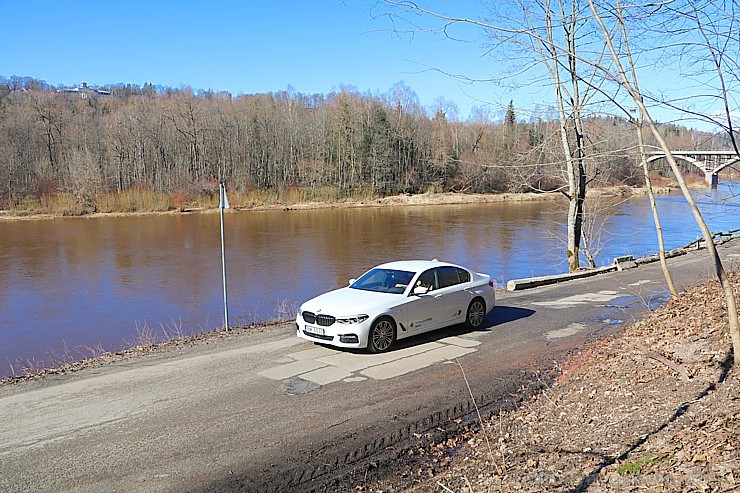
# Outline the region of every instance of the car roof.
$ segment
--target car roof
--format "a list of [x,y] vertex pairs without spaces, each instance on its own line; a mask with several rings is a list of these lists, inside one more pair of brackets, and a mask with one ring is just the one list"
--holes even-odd
[[417,260],[397,261],[381,264],[375,268],[379,268],[399,270],[415,272],[420,272],[431,268],[445,266],[450,266],[464,268],[455,264],[440,261],[435,259],[436,260]]

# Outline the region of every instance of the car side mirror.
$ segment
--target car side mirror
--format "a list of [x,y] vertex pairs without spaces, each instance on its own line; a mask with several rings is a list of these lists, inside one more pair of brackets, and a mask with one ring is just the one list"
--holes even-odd
[[416,286],[413,291],[414,296],[415,295],[423,295],[428,293],[429,289],[428,287],[424,286]]
[[348,280],[350,286],[351,285],[355,283],[356,281],[357,280],[353,278]]

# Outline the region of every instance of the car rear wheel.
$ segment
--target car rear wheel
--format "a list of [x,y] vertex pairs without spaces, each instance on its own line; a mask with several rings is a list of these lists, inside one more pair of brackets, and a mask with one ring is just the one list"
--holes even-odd
[[486,312],[485,303],[481,298],[475,298],[470,304],[467,311],[466,323],[469,328],[475,329],[479,328],[482,324],[485,317]]
[[372,324],[368,339],[368,349],[374,353],[379,353],[387,351],[392,346],[396,339],[396,327],[394,321],[388,317],[381,317]]

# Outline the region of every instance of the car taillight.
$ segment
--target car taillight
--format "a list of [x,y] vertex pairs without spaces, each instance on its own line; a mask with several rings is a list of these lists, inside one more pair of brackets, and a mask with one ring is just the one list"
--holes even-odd
[[493,288],[494,287],[494,283],[493,281],[489,281],[488,285]]

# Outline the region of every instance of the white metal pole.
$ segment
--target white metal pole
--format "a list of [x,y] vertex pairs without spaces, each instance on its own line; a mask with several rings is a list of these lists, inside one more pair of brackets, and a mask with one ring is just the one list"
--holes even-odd
[[225,186],[222,182],[220,185],[220,199],[219,203],[221,232],[221,247],[222,267],[223,289],[224,311],[224,329],[228,331],[229,330],[228,315],[227,290],[225,259],[224,223],[224,210],[226,202],[225,191]]

